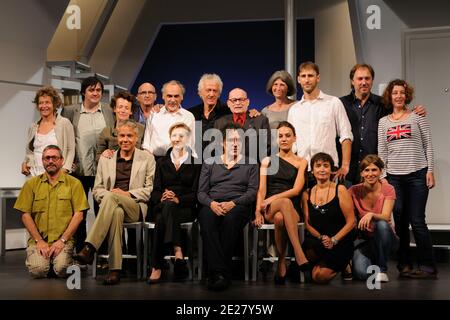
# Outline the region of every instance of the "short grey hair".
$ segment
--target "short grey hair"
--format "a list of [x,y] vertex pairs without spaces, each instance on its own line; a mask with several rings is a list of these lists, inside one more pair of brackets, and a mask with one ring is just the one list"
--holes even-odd
[[183,97],[185,93],[185,88],[180,81],[176,80],[172,80],[165,83],[164,84],[161,91],[162,91],[163,97],[165,93],[166,86],[171,85],[178,85],[180,88],[182,92]]
[[279,70],[279,71],[274,72],[270,78],[269,79],[266,85],[266,92],[271,95],[273,95],[272,91],[272,87],[275,81],[279,79],[284,82],[287,86],[288,88],[287,92],[287,96],[291,96],[295,94],[296,92],[296,88],[295,83],[292,77],[287,71],[283,70]]
[[47,145],[44,149],[42,153],[43,154],[48,150],[57,150],[59,152],[59,156],[62,157],[63,157],[62,152],[59,146],[55,145],[50,144],[52,145]]
[[198,92],[199,92],[203,89],[205,81],[215,81],[219,86],[219,96],[222,92],[223,87],[223,83],[219,75],[213,73],[211,74],[206,73],[204,74],[203,74],[198,83]]
[[120,127],[126,126],[132,129],[133,129],[137,136],[139,135],[139,133],[138,126],[136,122],[132,120],[123,120],[125,121],[120,121],[117,128],[118,129],[122,128]]

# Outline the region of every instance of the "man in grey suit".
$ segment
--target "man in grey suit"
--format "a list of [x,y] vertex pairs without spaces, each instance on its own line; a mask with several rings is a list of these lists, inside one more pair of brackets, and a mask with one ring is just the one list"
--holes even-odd
[[[105,127],[115,127],[115,121],[113,112],[109,105],[101,103],[104,85],[97,77],[89,77],[84,79],[81,85],[81,89],[82,103],[64,107],[61,112],[62,116],[70,120],[73,126],[74,130],[76,146],[76,151],[74,176],[80,180],[82,184],[87,198],[88,198],[89,190],[93,188],[96,171],[96,163],[95,158],[98,138],[100,134]],[[83,220],[80,224],[75,235],[77,251],[81,249],[83,243],[86,237],[86,212],[85,210]],[[94,211],[98,213],[98,205],[94,202]]]
[[109,258],[109,273],[104,280],[104,285],[113,285],[119,283],[122,264],[122,235],[124,222],[138,222],[140,218],[144,219],[147,212],[147,205],[153,186],[155,167],[155,161],[153,155],[136,148],[138,136],[137,124],[132,121],[128,121],[118,126],[118,138],[119,150],[115,151],[112,158],[100,157],[93,193],[95,198],[100,204],[100,209],[95,221],[87,237],[82,250],[73,258],[82,263],[91,264],[93,260],[95,251],[99,248],[104,239],[108,236]]
[[231,123],[236,124],[243,128],[245,137],[245,156],[252,160],[258,160],[259,163],[267,156],[271,155],[271,133],[268,118],[263,115],[259,115],[255,117],[250,117],[248,110],[250,102],[245,91],[239,88],[235,88],[229,92],[229,96],[227,102],[232,114],[223,116],[215,121],[214,126],[217,129],[221,131]]

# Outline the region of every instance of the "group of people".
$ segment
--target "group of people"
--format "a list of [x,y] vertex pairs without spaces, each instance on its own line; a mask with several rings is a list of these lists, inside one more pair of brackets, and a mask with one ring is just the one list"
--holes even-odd
[[[382,98],[371,92],[374,76],[373,68],[366,64],[355,64],[350,73],[352,93],[339,99],[319,90],[320,75],[318,66],[311,61],[299,65],[297,79],[303,91],[301,101],[290,99],[297,86],[287,71],[276,71],[267,82],[267,91],[275,100],[261,111],[249,110],[250,101],[245,90],[237,87],[229,92],[226,104],[220,101],[223,83],[217,74],[203,74],[197,88],[202,103],[187,110],[181,106],[185,89],[178,80],[168,81],[162,88],[163,105],[156,105],[157,92],[153,84],[145,83],[138,87],[137,101],[130,92],[120,92],[113,97],[110,105],[102,103],[103,85],[96,77],[85,78],[81,87],[82,103],[57,110],[62,104],[58,94],[52,87],[40,88],[34,100],[41,118],[30,127],[22,173],[29,176],[15,204],[30,235],[26,263],[33,277],[45,277],[51,268],[57,276],[65,276],[65,269],[75,259],[81,264],[90,264],[104,241],[108,242],[109,272],[103,282],[108,285],[119,283],[122,266],[123,222],[155,221],[151,266],[147,283],[152,284],[161,282],[165,254],[169,249],[174,255],[174,279],[180,281],[187,277],[180,224],[198,219],[205,247],[208,275],[208,288],[221,291],[231,285],[232,257],[242,229],[250,220],[257,228],[264,223],[274,223],[278,263],[274,282],[283,285],[287,276],[297,283],[303,271],[306,281],[327,283],[339,272],[352,273],[359,279],[366,279],[368,265],[379,265],[378,281],[388,281],[387,270],[389,255],[399,241],[398,266],[400,276],[414,278],[436,278],[437,272],[430,235],[425,222],[425,208],[429,189],[435,185],[433,170],[433,150],[429,125],[423,107],[408,108],[414,92],[404,80],[391,80]],[[94,198],[95,222],[86,236],[87,196],[90,189]],[[414,270],[410,252],[409,225],[411,225],[417,246],[418,268]],[[301,244],[296,225],[303,220],[307,231],[305,242]],[[286,266],[286,252],[289,241],[296,259]]]

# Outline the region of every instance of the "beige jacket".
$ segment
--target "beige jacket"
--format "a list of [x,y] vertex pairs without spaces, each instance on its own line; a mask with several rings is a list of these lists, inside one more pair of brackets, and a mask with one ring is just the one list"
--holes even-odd
[[[130,192],[140,207],[144,220],[147,213],[147,203],[150,199],[150,195],[153,189],[153,184],[155,169],[155,161],[153,156],[147,152],[135,148],[128,192]],[[111,159],[104,157],[100,157],[98,164],[93,191],[94,198],[100,203],[106,193],[114,188],[116,180],[116,171],[117,155],[118,151],[116,151]]]
[[[64,160],[63,168],[70,172],[71,172],[72,166],[74,160],[75,154],[75,139],[73,127],[71,123],[68,119],[61,116],[57,115],[54,128],[56,136],[57,142],[58,147],[61,149]],[[29,166],[35,168],[35,161],[33,144],[38,128],[40,119],[29,127],[28,132],[26,147],[26,153],[24,161]]]

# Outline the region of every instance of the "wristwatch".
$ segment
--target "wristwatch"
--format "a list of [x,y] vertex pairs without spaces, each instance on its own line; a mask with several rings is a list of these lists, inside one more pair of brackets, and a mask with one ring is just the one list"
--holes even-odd
[[338,240],[333,236],[331,239],[331,240],[333,244],[333,246],[337,245],[338,244]]

